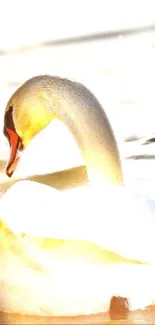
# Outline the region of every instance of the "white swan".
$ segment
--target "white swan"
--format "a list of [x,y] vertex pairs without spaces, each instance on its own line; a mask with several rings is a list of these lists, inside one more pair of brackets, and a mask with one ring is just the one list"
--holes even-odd
[[[36,226],[36,235],[33,228],[33,235],[59,239],[87,241],[98,245],[103,249],[115,252],[115,263],[103,265],[106,260],[100,258],[100,264],[92,265],[82,262],[72,263],[56,256],[33,245],[31,250],[31,245],[19,237],[15,237],[15,247],[21,246],[21,256],[11,249],[12,255],[6,254],[7,263],[2,265],[2,277],[6,300],[0,309],[28,314],[51,315],[68,315],[97,313],[108,309],[110,297],[114,294],[124,295],[130,298],[132,308],[144,307],[155,299],[154,265],[137,265],[136,260],[141,262],[154,264],[155,260],[154,254],[155,240],[154,232],[155,222],[154,217],[155,205],[153,201],[132,192],[124,188],[120,159],[115,139],[110,125],[105,113],[95,97],[81,84],[57,77],[39,76],[29,80],[16,91],[9,101],[5,113],[4,132],[9,141],[11,149],[11,155],[6,171],[10,177],[17,166],[19,158],[18,151],[26,147],[34,136],[45,127],[55,119],[63,121],[68,127],[77,141],[87,168],[90,185],[85,188],[71,190],[61,193],[47,186],[28,181],[20,182],[14,185],[5,193],[0,202],[0,214],[9,225],[15,231],[12,210],[18,218],[18,233],[23,230],[31,235],[33,221]],[[146,276],[147,281],[145,292],[145,297],[140,296],[139,287]],[[124,275],[128,269],[133,286],[127,285]],[[10,272],[10,262],[13,272],[19,270],[19,277],[14,279]],[[22,255],[25,251],[29,259],[22,259]],[[6,283],[12,286],[12,292]],[[117,277],[117,281],[113,278],[114,273]],[[10,255],[15,262],[13,265]],[[122,255],[122,261],[118,255],[116,254]],[[31,259],[35,265],[30,264]],[[21,293],[24,298],[21,301]],[[50,151],[50,140],[48,138]]]

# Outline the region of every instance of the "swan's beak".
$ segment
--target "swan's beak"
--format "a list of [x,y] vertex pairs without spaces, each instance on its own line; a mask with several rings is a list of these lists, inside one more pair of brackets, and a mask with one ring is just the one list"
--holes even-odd
[[17,166],[18,162],[20,158],[19,153],[19,151],[23,150],[23,147],[22,142],[20,138],[17,133],[13,131],[6,127],[5,132],[9,141],[11,150],[10,157],[8,164],[6,168],[6,172],[7,176],[11,177]]

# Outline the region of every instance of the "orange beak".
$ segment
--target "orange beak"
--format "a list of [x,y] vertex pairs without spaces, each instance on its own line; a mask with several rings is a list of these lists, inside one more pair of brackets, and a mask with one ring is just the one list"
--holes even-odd
[[16,168],[20,158],[19,154],[20,153],[18,152],[23,150],[23,147],[22,142],[20,138],[17,134],[17,133],[13,131],[8,128],[5,128],[5,133],[9,141],[11,150],[10,157],[8,164],[6,168],[6,173],[8,177],[11,177]]

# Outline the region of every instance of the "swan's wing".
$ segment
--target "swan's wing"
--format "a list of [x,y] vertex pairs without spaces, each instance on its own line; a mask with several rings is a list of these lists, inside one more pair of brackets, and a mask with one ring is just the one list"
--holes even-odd
[[[8,236],[8,230],[5,226],[1,231],[0,244],[1,251],[0,266],[0,280],[1,284],[0,299],[0,310],[16,313],[39,315],[66,315],[89,314],[108,311],[111,298],[114,295],[120,295],[128,298],[130,302],[130,309],[143,308],[153,303],[155,297],[154,266],[130,264],[122,263],[107,265],[101,263],[97,264],[87,263],[83,261],[70,263],[55,257],[50,259],[50,255],[44,255],[41,251],[30,246],[9,231],[9,239]],[[141,294],[141,284],[146,295]],[[128,277],[130,281],[126,281]]]
[[[107,186],[99,188],[101,189],[89,186],[87,188],[71,190],[64,193],[64,198],[68,196],[74,207],[74,225],[79,233],[81,228],[81,233],[88,240],[120,255],[130,259],[134,259],[145,262],[154,263],[155,261],[154,253],[155,249],[155,202],[141,193],[135,193],[132,189],[122,186]],[[70,225],[72,225],[72,221],[70,217]]]
[[28,180],[34,181],[39,183],[48,185],[59,190],[64,190],[72,188],[75,188],[87,185],[88,181],[88,178],[85,166],[79,166],[77,167],[76,167],[64,170],[50,174],[36,175],[31,176],[26,178]]
[[35,235],[35,231],[39,236],[42,226],[42,232],[44,237],[46,230],[50,226],[48,233],[50,233],[50,229],[52,225],[52,214],[55,212],[53,208],[53,202],[57,203],[61,201],[58,199],[60,192],[46,185],[43,185],[36,182],[25,180],[27,181],[20,181],[16,183],[7,190],[2,196],[0,202],[0,216],[3,221],[8,224],[11,229],[16,233],[25,232]]
[[88,187],[81,189],[70,190],[63,193],[44,185],[29,181],[22,181],[12,186],[2,197],[0,203],[0,215],[9,226],[16,232],[26,232],[33,235],[61,239],[87,240],[127,258],[134,259],[145,262],[155,263],[155,237],[154,233],[155,229],[155,203],[144,196],[132,193],[133,192],[122,187],[107,187],[99,189],[92,187]]
[[[1,266],[1,277],[2,289],[0,295],[1,309],[9,311],[42,315],[70,315],[82,313],[94,313],[108,310],[109,303],[112,295],[119,295],[129,297],[132,309],[142,308],[149,304],[151,304],[155,297],[154,274],[154,266],[129,264],[111,265],[113,266],[73,263],[55,263],[49,259],[42,260],[42,254],[36,254],[31,250],[27,251],[21,242],[15,240],[18,251],[11,255],[6,256],[6,264],[1,256],[0,262]],[[122,245],[127,243],[131,244],[133,238],[131,232],[126,240],[128,232],[124,229],[134,222],[134,218],[123,222],[123,218],[130,218],[130,212],[134,211],[134,204],[132,209],[128,209],[127,202],[133,203],[132,195],[126,195],[124,189],[115,193],[114,198],[112,192],[103,194],[102,192],[89,188],[77,191],[70,191],[61,193],[44,185],[28,181],[24,181],[16,184],[5,193],[0,202],[0,215],[5,215],[6,222],[12,223],[12,227],[16,226],[18,231],[27,229],[28,230],[43,234],[42,230],[46,232],[50,237],[57,238],[79,237],[105,245],[114,247],[114,251],[121,249]],[[119,205],[119,199],[122,192],[121,198],[125,205],[121,212]],[[116,212],[117,208],[120,212],[120,217],[115,214],[113,216],[110,212]],[[138,249],[135,255],[140,256],[141,252],[139,243]],[[144,218],[145,222],[149,229],[151,222]],[[134,252],[132,246],[128,249],[131,256]],[[141,294],[141,284],[146,295]],[[26,255],[27,259],[23,259],[23,254],[24,250]],[[129,211],[124,216],[122,211]],[[129,278],[131,286],[127,280],[126,274]],[[140,221],[139,214],[135,214],[138,216],[138,224]],[[21,247],[22,256],[18,253]],[[143,260],[148,258],[147,252]],[[151,213],[148,219],[151,220]],[[117,242],[120,236],[120,243]],[[20,299],[22,295],[25,299]],[[151,210],[155,206],[151,206]],[[122,235],[124,231],[126,235]]]
[[[69,263],[62,258],[61,261],[55,257],[51,258],[39,250],[27,245],[28,244],[16,236],[6,227],[1,227],[0,248],[1,248],[0,265],[0,281],[1,285],[0,296],[0,311],[4,311],[24,314],[53,316],[54,315],[66,315],[89,314],[108,311],[110,302],[112,295],[120,295],[128,298],[130,302],[130,309],[144,308],[153,302],[155,298],[154,266],[116,263],[112,265],[86,263],[85,261]],[[141,295],[141,288],[142,282],[145,295]],[[128,277],[130,281],[126,281]]]
[[[79,166],[70,169],[64,170],[58,172],[46,174],[29,176],[25,178],[25,180],[29,180],[43,184],[47,185],[59,190],[66,190],[72,188],[76,188],[80,187],[85,186],[88,184],[88,178],[85,166]],[[0,193],[2,194],[11,187],[15,183],[20,181],[22,179],[11,179],[9,180],[4,177],[4,179],[0,184]]]
[[[154,263],[155,261],[154,255],[155,247],[155,202],[152,200],[141,194],[132,192],[130,189],[121,187],[111,189],[109,193],[105,193],[104,197],[99,192],[98,201],[98,205],[96,215],[96,226],[98,223],[97,234],[94,242],[99,245],[115,252],[127,258],[131,258],[150,263]],[[90,212],[94,215],[93,208]],[[94,229],[95,231],[95,224]]]

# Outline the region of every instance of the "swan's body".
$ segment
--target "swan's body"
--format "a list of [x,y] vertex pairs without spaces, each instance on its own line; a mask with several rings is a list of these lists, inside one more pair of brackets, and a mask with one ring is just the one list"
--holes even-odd
[[[7,170],[7,175],[11,176],[18,162],[17,151],[26,147],[34,136],[45,127],[55,119],[64,121],[75,138],[81,151],[87,170],[90,185],[86,188],[69,191],[61,193],[44,185],[40,185],[34,182],[23,182],[13,185],[2,198],[0,204],[0,214],[16,233],[24,231],[31,234],[32,225],[34,220],[36,227],[36,234],[33,227],[33,235],[69,240],[84,240],[97,245],[108,252],[113,251],[117,257],[112,266],[104,267],[105,260],[100,259],[100,265],[95,266],[82,262],[71,267],[67,263],[62,276],[62,267],[55,269],[53,255],[50,261],[50,255],[35,247],[35,258],[45,270],[33,270],[28,262],[24,263],[21,256],[14,254],[19,267],[19,272],[25,268],[26,272],[24,283],[14,284],[13,296],[18,297],[14,307],[10,301],[5,305],[10,311],[28,313],[54,315],[86,313],[93,313],[106,311],[109,304],[109,298],[114,294],[125,295],[130,298],[133,308],[143,307],[152,302],[155,298],[154,266],[136,265],[136,261],[143,263],[155,263],[154,251],[155,243],[154,229],[155,223],[154,215],[155,205],[152,201],[134,195],[124,187],[119,154],[111,127],[101,106],[93,95],[83,85],[64,79],[46,76],[32,78],[19,88],[9,101],[5,113],[4,133],[9,139],[11,150],[11,155]],[[139,289],[137,288],[143,280],[149,278],[150,282],[142,300],[141,294],[137,296]],[[19,299],[19,289],[27,299],[31,296],[30,307]],[[126,277],[122,279],[127,266],[132,286],[126,284]],[[8,277],[3,283],[13,283],[8,271],[7,263],[3,267]],[[18,221],[18,228],[14,229],[14,219],[9,210],[14,211]],[[115,281],[109,276],[111,271],[122,277]],[[82,287],[82,292],[74,284],[78,278]],[[6,296],[8,301],[11,294],[7,285],[6,288]],[[34,283],[33,290],[27,290],[27,285],[31,286],[31,282]],[[37,295],[33,292],[38,288]],[[43,298],[38,298],[38,292]],[[54,304],[49,306],[49,301]],[[20,207],[16,203],[20,201]],[[123,260],[120,262],[120,254]],[[81,265],[80,271],[77,265]],[[61,287],[57,284],[61,281]],[[29,222],[25,223],[30,216]],[[7,260],[9,264],[9,254]]]
[[[150,304],[154,301],[154,297],[155,286],[153,282],[155,267],[147,265],[141,265],[120,259],[117,255],[113,256],[114,261],[108,263],[106,256],[102,261],[95,262],[83,259],[74,259],[69,261],[65,255],[65,248],[67,248],[68,241],[63,251],[64,255],[60,254],[58,250],[54,254],[54,250],[39,249],[14,235],[8,239],[5,231],[1,243],[1,257],[0,261],[1,273],[1,281],[0,302],[1,311],[23,314],[49,316],[70,316],[82,314],[88,315],[105,312],[109,309],[110,300],[113,295],[119,295],[128,297],[130,302],[130,308],[135,309],[142,308]],[[76,245],[72,252],[77,254]],[[142,295],[141,288],[142,287],[146,295]],[[107,254],[103,250],[103,256]],[[76,321],[72,318],[72,324]],[[71,242],[70,247],[75,244]],[[85,253],[85,259],[88,254]]]
[[[24,230],[28,235],[23,240],[17,236],[13,246],[10,238],[2,239],[0,251],[4,252],[1,256],[1,279],[3,286],[1,302],[5,300],[5,304],[1,304],[1,310],[12,312],[37,315],[56,316],[98,313],[105,312],[109,309],[110,300],[113,295],[126,296],[129,300],[131,309],[143,308],[155,302],[155,286],[154,277],[155,265],[148,265],[154,262],[154,222],[153,215],[144,212],[145,203],[141,198],[138,202],[143,204],[138,211],[136,200],[121,189],[120,200],[126,198],[125,206],[119,205],[114,192],[105,195],[106,203],[106,218],[102,215],[99,209],[102,198],[93,200],[96,191],[90,188],[90,196],[85,196],[87,192],[74,191],[69,194],[70,190],[61,194],[45,185],[41,185],[34,182],[24,181],[13,185],[1,199],[0,212],[13,231],[18,234]],[[47,247],[43,249],[43,241],[50,236],[54,239],[62,238],[66,240],[62,243],[54,244],[50,241],[51,248]],[[86,245],[84,241],[91,242],[97,246]],[[89,201],[90,207],[88,211],[85,201]],[[6,243],[10,250],[3,249],[3,244],[6,248]],[[48,209],[51,204],[53,213]],[[115,201],[111,206],[111,197]],[[11,214],[16,208],[16,215]],[[142,295],[142,289],[146,293]],[[16,203],[19,199],[20,205]],[[126,208],[128,201],[130,205]],[[116,221],[117,212],[119,215]],[[69,204],[72,199],[72,205]],[[98,204],[97,209],[94,207]]]

